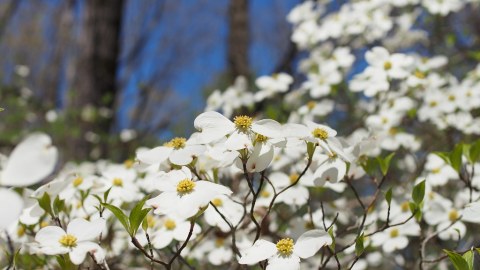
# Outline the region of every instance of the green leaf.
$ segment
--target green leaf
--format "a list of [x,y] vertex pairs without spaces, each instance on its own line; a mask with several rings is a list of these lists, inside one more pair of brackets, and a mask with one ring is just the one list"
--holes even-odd
[[39,206],[47,213],[52,216],[53,216],[53,213],[51,203],[51,199],[48,193],[46,191],[41,198],[37,198],[38,202],[39,202]]
[[54,200],[53,207],[53,211],[56,216],[61,212],[64,211],[65,207],[65,200],[61,200],[58,195]]
[[470,154],[470,150],[471,146],[470,144],[463,144],[462,154],[466,157],[469,162],[474,163],[471,160]]
[[146,201],[149,197],[150,196],[146,196],[146,197],[136,204],[134,208],[132,210],[129,217],[131,235],[135,235],[142,222],[145,218],[148,213],[150,212],[151,208],[143,209],[143,207]]
[[474,254],[472,250],[470,250],[462,255],[463,259],[465,260],[468,265],[468,270],[473,270],[474,260]]
[[395,154],[395,151],[384,158],[377,157],[377,160],[379,164],[381,172],[384,177],[387,173],[388,172],[391,160]]
[[336,243],[335,242],[335,238],[333,230],[333,226],[331,226],[328,231],[328,233],[332,239],[332,243],[331,246],[332,250],[335,250]]
[[365,248],[364,247],[364,235],[363,233],[356,239],[355,248],[355,252],[357,257],[359,257],[363,252]]
[[450,164],[459,174],[460,170],[461,172],[462,164],[463,144],[459,143],[461,144],[457,144],[454,149],[450,154],[450,160],[451,164]]
[[361,165],[362,167],[368,175],[373,175],[375,172],[376,167],[378,166],[378,162],[376,159],[370,158],[368,157],[365,162],[364,161]]
[[472,164],[473,163],[480,161],[480,140],[477,140],[476,142],[472,144],[469,150],[470,153],[469,154]]
[[434,152],[432,153],[438,156],[444,160],[446,164],[451,164],[450,157],[450,153],[448,152]]
[[315,144],[311,142],[307,142],[307,152],[309,160],[312,160],[313,156],[314,153],[316,148],[316,144]]
[[142,229],[146,232],[147,232],[148,226],[148,215],[146,216],[145,217],[142,223]]
[[425,180],[424,180],[416,185],[415,186],[412,192],[412,198],[415,203],[415,204],[420,205],[420,204],[423,200],[425,195]]
[[456,270],[463,270],[470,269],[468,264],[464,258],[459,254],[447,250],[443,250],[448,256],[450,260],[453,264]]
[[104,202],[107,203],[108,197],[111,190],[111,188],[110,188],[106,191],[105,192],[103,198],[104,196]]
[[409,202],[409,207],[412,214],[414,214],[415,219],[418,221],[420,221],[422,217],[421,205],[423,204],[418,205],[412,202]]
[[392,198],[392,188],[389,188],[385,194],[385,198],[387,202],[388,206],[390,206]]
[[123,212],[121,209],[113,205],[105,203],[101,204],[115,215],[113,216],[115,216],[121,223],[126,230],[130,235],[131,236],[133,236],[132,232],[131,234],[129,219]]

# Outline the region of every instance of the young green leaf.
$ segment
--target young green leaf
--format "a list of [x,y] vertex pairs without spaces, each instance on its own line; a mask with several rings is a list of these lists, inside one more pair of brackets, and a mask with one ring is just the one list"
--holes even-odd
[[121,223],[127,231],[131,237],[132,236],[133,236],[130,226],[129,219],[123,212],[121,209],[113,205],[105,203],[101,204],[115,215],[114,216],[121,222]]
[[478,162],[480,159],[480,140],[477,140],[476,142],[472,144],[469,150],[469,155],[472,163]]
[[420,205],[420,204],[423,200],[425,195],[425,180],[424,180],[416,185],[415,186],[412,192],[412,198],[415,203],[415,204]]
[[450,158],[451,166],[458,172],[460,172],[462,167],[462,160],[463,148],[463,144],[460,143],[456,145],[454,149],[450,154]]
[[335,249],[336,244],[335,242],[335,238],[333,230],[333,225],[328,231],[328,233],[332,239],[331,249],[332,248],[334,251]]
[[385,198],[387,202],[388,206],[390,206],[392,198],[392,188],[389,188],[385,194]]
[[465,260],[468,265],[468,270],[473,270],[474,260],[474,255],[473,250],[470,250],[462,255],[463,259]]
[[434,152],[432,153],[438,156],[444,160],[446,164],[451,164],[450,157],[450,153],[448,152]]
[[309,160],[311,160],[315,151],[316,147],[316,145],[315,144],[311,142],[307,142],[307,152]]
[[357,257],[359,257],[364,251],[364,235],[363,233],[356,239],[355,248],[355,252]]
[[151,210],[150,208],[144,209],[143,208],[144,205],[149,196],[146,196],[146,197],[136,204],[134,208],[132,210],[129,217],[130,227],[130,228],[132,235],[135,235],[142,222],[150,211]]
[[377,160],[379,164],[381,172],[384,177],[388,172],[391,160],[395,154],[395,151],[384,158],[377,157]]
[[65,200],[61,200],[58,195],[54,200],[53,207],[53,211],[56,217],[60,212],[64,211],[65,207]]
[[52,216],[53,216],[52,206],[51,203],[51,199],[48,193],[46,191],[41,198],[37,198],[38,202],[39,202],[39,206],[47,213]]
[[443,250],[448,256],[450,260],[453,264],[456,270],[465,270],[470,269],[468,264],[464,258],[459,254],[447,250]]

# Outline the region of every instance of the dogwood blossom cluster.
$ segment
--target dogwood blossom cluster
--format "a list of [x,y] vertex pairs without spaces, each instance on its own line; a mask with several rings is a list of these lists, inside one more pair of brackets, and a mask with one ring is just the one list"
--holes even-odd
[[[412,44],[424,40],[426,33],[413,25],[426,16],[443,16],[478,6],[478,1],[396,0],[370,1],[350,1],[333,10],[327,1],[305,1],[290,12],[288,19],[293,25],[292,41],[305,55],[298,63],[299,76],[282,72],[260,77],[250,83],[242,77],[224,91],[216,90],[209,96],[205,110],[192,122],[196,132],[166,139],[162,144],[137,149],[133,158],[121,163],[109,161],[57,164],[58,152],[47,134],[34,134],[27,137],[1,159],[0,184],[0,200],[6,207],[0,207],[0,229],[6,252],[3,259],[9,267],[33,261],[38,268],[96,267],[102,269],[157,266],[169,269],[189,268],[208,269],[243,268],[281,269],[446,269],[450,263],[444,249],[466,259],[478,245],[478,228],[480,221],[480,141],[476,138],[480,132],[480,64],[460,75],[451,73],[449,58],[443,55],[424,55],[411,48]],[[267,110],[259,111],[254,108],[260,104]]]

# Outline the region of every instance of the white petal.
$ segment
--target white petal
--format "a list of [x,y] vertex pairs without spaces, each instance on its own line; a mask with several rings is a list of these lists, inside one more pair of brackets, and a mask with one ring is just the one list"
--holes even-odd
[[170,231],[161,230],[155,235],[152,241],[153,246],[157,249],[161,249],[167,246],[172,242],[173,238],[173,233],[174,232]]
[[462,212],[462,221],[464,221],[474,223],[480,223],[480,202],[473,202],[475,203],[471,203],[465,206],[465,208]]
[[[265,146],[259,143],[257,143],[252,154],[249,158],[247,162],[247,167],[248,171],[253,172],[260,172],[266,169],[270,164],[273,159],[274,154],[274,150],[273,147]],[[260,154],[262,150],[262,147],[267,147],[268,151],[264,154]]]
[[311,134],[309,130],[306,126],[300,124],[288,123],[283,125],[283,133],[285,137],[305,138],[306,137],[310,136]]
[[12,152],[3,171],[0,179],[2,184],[12,186],[28,186],[39,182],[52,173],[57,162],[58,154],[57,148],[51,145],[51,139],[48,135],[42,134],[35,134],[30,136],[20,143]]
[[300,258],[294,255],[292,255],[288,257],[278,256],[276,256],[268,260],[268,265],[266,269],[267,270],[299,270],[300,268]]
[[66,235],[66,233],[61,227],[55,226],[49,226],[42,228],[35,236],[35,241],[39,243],[42,246],[50,246],[59,247],[62,245],[58,242],[62,236]]
[[229,150],[238,150],[250,147],[252,144],[250,139],[248,135],[242,132],[242,133],[237,132],[233,132],[230,137],[229,137],[225,143],[226,148]]
[[257,133],[265,136],[269,138],[276,138],[283,137],[281,124],[273,120],[269,119],[264,119],[256,122],[252,124],[252,130]]
[[169,159],[171,163],[178,165],[187,165],[191,163],[193,159],[193,158],[190,152],[185,149],[181,149],[177,150],[174,150],[170,156]]
[[144,163],[151,165],[153,164],[157,164],[161,163],[167,159],[174,149],[170,147],[160,146],[149,150],[139,151],[136,153],[137,159]]
[[23,201],[21,197],[15,192],[11,190],[7,189],[0,188],[0,206],[1,204],[0,211],[0,232],[1,232],[18,219],[22,211],[23,205]]
[[194,123],[195,128],[201,132],[198,137],[202,141],[205,143],[208,143],[219,139],[230,133],[235,129],[235,125],[228,119],[218,112],[212,111],[201,113],[195,120]]
[[302,234],[295,244],[294,248],[293,253],[303,259],[308,258],[312,256],[322,247],[326,245],[330,245],[332,243],[332,239],[328,233],[324,231],[318,230],[311,230]]
[[[190,222],[182,222],[176,225],[178,226],[174,229],[173,234],[173,238],[177,240],[178,241],[185,241],[188,236],[190,229]],[[191,240],[195,239],[197,235],[201,232],[201,227],[196,224],[195,224],[193,229],[191,238],[189,239]]]
[[88,253],[92,253],[95,257],[97,261],[98,262],[99,262],[103,261],[104,257],[105,257],[103,249],[97,244],[92,242],[81,242],[77,244],[77,245],[69,254],[71,260],[75,265],[79,265],[80,264],[84,261],[87,254]]
[[256,241],[254,245],[243,252],[243,256],[238,260],[239,264],[247,264],[251,265],[269,258],[276,254],[277,250],[276,245],[268,241],[260,239]]
[[78,218],[73,220],[68,224],[67,229],[67,233],[73,235],[77,237],[77,241],[87,241],[92,240],[98,237],[104,229],[106,223],[104,219],[100,218],[96,220],[90,222],[82,218]]

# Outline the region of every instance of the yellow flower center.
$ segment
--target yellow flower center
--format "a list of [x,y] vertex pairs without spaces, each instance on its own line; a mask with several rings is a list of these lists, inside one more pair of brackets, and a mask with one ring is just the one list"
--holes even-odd
[[74,187],[76,187],[80,186],[83,182],[83,178],[80,176],[76,178],[75,178],[72,183]]
[[128,169],[132,168],[134,164],[134,161],[130,159],[128,159],[124,161],[124,166]]
[[425,73],[422,72],[418,70],[414,72],[414,76],[420,79],[424,79],[426,77]]
[[449,95],[448,98],[449,101],[455,101],[456,97],[453,95]]
[[164,222],[164,226],[165,226],[167,230],[172,230],[176,228],[176,224],[174,220],[170,219],[168,219]]
[[297,182],[299,178],[299,175],[295,173],[291,173],[293,174],[290,174],[289,179],[290,179],[290,183],[292,183],[292,184]]
[[294,243],[292,239],[288,238],[284,238],[284,239],[279,240],[276,245],[276,247],[279,253],[283,256],[288,256],[292,254],[294,246]]
[[26,231],[24,226],[19,226],[17,230],[17,236],[20,237],[24,236]]
[[390,61],[386,61],[384,64],[384,69],[386,70],[390,70],[392,67],[392,63]]
[[399,236],[399,230],[397,228],[393,228],[390,232],[390,236],[391,238],[395,238]]
[[185,194],[190,192],[194,189],[196,184],[190,179],[182,179],[177,185],[177,192],[181,194]]
[[439,168],[435,168],[430,171],[434,174],[436,174],[440,173],[441,169]]
[[42,221],[40,224],[40,228],[45,228],[43,227],[49,226],[49,223],[45,221]]
[[149,228],[153,228],[156,224],[156,222],[155,218],[151,215],[147,215],[147,224]]
[[176,137],[174,138],[168,142],[163,145],[169,147],[176,149],[181,149],[185,147],[186,143],[186,138],[180,137]]
[[435,101],[431,101],[429,104],[430,107],[435,107],[439,104]]
[[260,134],[256,134],[255,141],[258,142],[263,143],[267,141],[268,139],[269,138]]
[[407,212],[409,209],[409,203],[410,202],[406,201],[402,203],[401,206],[401,211],[403,212]]
[[243,115],[239,116],[236,116],[234,119],[234,123],[237,129],[243,132],[245,132],[249,130],[252,124],[253,120],[251,117]]
[[216,247],[220,247],[224,246],[225,239],[223,238],[217,238],[215,241],[215,245]]
[[316,128],[312,131],[312,135],[316,138],[318,138],[322,140],[326,140],[328,137],[328,133],[325,129],[321,128]]
[[314,101],[309,101],[306,105],[309,110],[311,110],[315,108],[316,104],[316,102]]
[[214,206],[218,207],[223,205],[223,201],[221,199],[217,198],[216,198],[211,201],[213,205],[216,205]]
[[77,238],[74,236],[69,234],[65,234],[67,235],[62,236],[59,241],[60,244],[66,247],[75,247],[77,244]]
[[449,212],[448,216],[449,220],[453,222],[454,221],[455,221],[459,218],[459,214],[457,210],[453,209]]
[[123,186],[123,180],[121,178],[115,177],[117,178],[114,178],[112,182],[114,186],[121,187]]
[[270,196],[270,192],[269,192],[265,190],[263,190],[262,192],[261,190],[260,196],[266,198],[268,198]]

